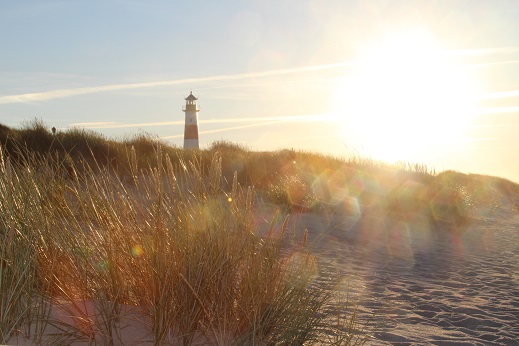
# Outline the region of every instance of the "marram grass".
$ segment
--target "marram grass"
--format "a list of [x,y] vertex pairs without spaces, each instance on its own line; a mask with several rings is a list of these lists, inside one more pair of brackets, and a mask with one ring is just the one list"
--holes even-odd
[[159,148],[155,151],[156,167],[142,167],[133,148],[127,152],[130,183],[124,182],[111,170],[86,160],[74,162],[62,160],[56,155],[21,152],[15,165],[5,154],[0,157],[0,343],[8,343],[13,337],[37,344],[72,344],[76,342],[105,345],[121,344],[125,327],[122,322],[132,310],[149,333],[140,337],[154,344],[293,345],[321,343],[336,344],[363,344],[369,336],[353,326],[357,324],[356,315],[332,325],[323,311],[337,298],[335,294],[316,285],[315,257],[301,244],[291,251],[281,244],[286,222],[280,231],[272,228],[267,236],[259,236],[254,216],[255,190],[240,186],[235,175],[233,182],[226,182],[222,175],[222,158],[216,153],[208,165],[198,159],[172,158]]

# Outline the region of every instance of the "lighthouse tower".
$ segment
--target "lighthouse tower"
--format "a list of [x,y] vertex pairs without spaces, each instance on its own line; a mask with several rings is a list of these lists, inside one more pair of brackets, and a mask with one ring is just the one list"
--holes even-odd
[[197,99],[191,92],[189,96],[185,98],[186,104],[183,110],[185,113],[185,120],[184,143],[184,149],[194,148],[195,149],[199,149],[198,126],[198,115],[199,109],[196,103]]

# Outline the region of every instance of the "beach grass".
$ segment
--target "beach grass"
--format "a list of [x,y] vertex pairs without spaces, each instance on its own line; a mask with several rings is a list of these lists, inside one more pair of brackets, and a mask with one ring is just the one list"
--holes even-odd
[[[273,223],[266,235],[260,236],[254,212],[255,189],[239,184],[237,174],[228,182],[222,175],[222,153],[213,153],[209,163],[192,153],[187,159],[179,154],[173,158],[155,144],[155,166],[141,167],[135,146],[127,149],[125,166],[131,178],[125,183],[109,160],[98,162],[93,158],[70,153],[29,151],[25,145],[18,148],[15,162],[3,147],[0,159],[1,196],[0,281],[1,304],[0,341],[6,343],[13,338],[31,343],[55,344],[81,342],[88,344],[123,344],[127,319],[138,318],[147,334],[138,336],[152,344],[172,343],[183,344],[309,344],[320,342],[325,331],[329,334],[330,326],[322,312],[335,299],[332,292],[316,285],[315,257],[302,244],[289,248],[283,241],[286,223],[277,230]],[[349,322],[332,330],[338,335],[355,333],[367,338],[363,331],[347,329]]]
[[458,231],[475,219],[491,214],[505,198],[515,203],[519,185],[505,179],[452,172],[439,172],[420,164],[389,164],[356,156],[346,159],[293,150],[256,152],[230,142],[216,142],[208,150],[184,150],[166,145],[147,133],[116,141],[90,131],[74,129],[52,134],[42,122],[35,121],[18,130],[0,126],[0,343],[15,339],[37,344],[124,344],[129,329],[143,330],[137,341],[150,344],[315,344],[360,345],[370,340],[370,330],[354,309],[340,319],[332,318],[324,312],[339,301],[344,291],[332,288],[341,283],[341,278],[332,279],[328,287],[322,287],[316,257],[307,246],[307,234],[294,244],[286,240],[287,223],[259,219],[256,212],[259,202],[293,212],[343,212],[364,216],[375,210],[395,221],[412,219],[415,214],[427,215],[431,224]]

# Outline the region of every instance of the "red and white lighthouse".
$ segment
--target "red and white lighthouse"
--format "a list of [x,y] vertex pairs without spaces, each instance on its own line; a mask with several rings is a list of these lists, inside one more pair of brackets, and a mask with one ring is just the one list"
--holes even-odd
[[191,92],[189,96],[185,98],[186,104],[183,110],[185,113],[185,120],[184,143],[184,149],[188,149],[191,148],[195,149],[199,149],[198,124],[198,115],[199,109],[196,103],[197,99]]

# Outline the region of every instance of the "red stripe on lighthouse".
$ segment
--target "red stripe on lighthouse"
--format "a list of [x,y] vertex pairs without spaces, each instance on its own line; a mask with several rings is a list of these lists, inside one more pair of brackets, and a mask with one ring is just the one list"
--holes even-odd
[[185,125],[185,129],[184,136],[185,139],[198,139],[198,126],[196,125]]

